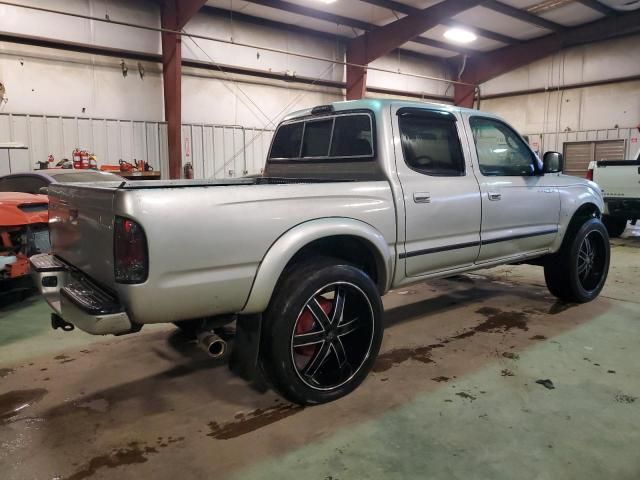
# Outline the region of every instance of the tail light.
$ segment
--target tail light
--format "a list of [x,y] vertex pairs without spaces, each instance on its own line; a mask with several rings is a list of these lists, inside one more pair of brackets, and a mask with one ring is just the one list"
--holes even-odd
[[118,283],[130,284],[141,283],[147,279],[148,273],[148,258],[146,236],[141,226],[128,218],[116,217],[115,221],[114,236],[114,263],[115,281]]
[[588,169],[586,174],[586,178],[591,181],[593,181],[594,173],[593,174],[593,169]]

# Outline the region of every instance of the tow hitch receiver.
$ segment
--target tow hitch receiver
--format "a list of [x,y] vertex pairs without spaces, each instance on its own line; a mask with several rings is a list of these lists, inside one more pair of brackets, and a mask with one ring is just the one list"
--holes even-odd
[[74,330],[74,325],[66,321],[56,313],[51,313],[51,325],[54,330],[59,328],[63,330],[68,332]]

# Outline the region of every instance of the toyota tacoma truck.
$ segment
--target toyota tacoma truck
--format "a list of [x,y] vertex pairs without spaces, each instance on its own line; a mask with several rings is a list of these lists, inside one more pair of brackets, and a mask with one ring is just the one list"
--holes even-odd
[[633,160],[603,160],[590,162],[587,174],[587,178],[597,183],[601,189],[604,198],[605,206],[602,220],[608,231],[610,237],[619,237],[625,231],[628,220],[635,224],[640,216],[640,149]]
[[531,263],[543,266],[548,289],[562,301],[589,302],[602,290],[609,267],[609,238],[600,218],[605,204],[596,183],[562,174],[562,154],[548,151],[541,162],[520,135],[504,121],[490,113],[426,103],[368,99],[333,103],[289,114],[277,127],[262,177],[217,181],[128,181],[90,185],[50,185],[51,254],[31,257],[33,271],[41,292],[53,308],[52,326],[76,327],[93,334],[123,334],[139,331],[144,325],[171,321],[196,334],[200,345],[215,357],[227,348],[222,331],[233,323],[237,327],[231,356],[245,348],[252,353],[245,356],[278,392],[300,405],[327,402],[349,393],[365,379],[377,357],[383,334],[381,295],[393,288],[502,264]]

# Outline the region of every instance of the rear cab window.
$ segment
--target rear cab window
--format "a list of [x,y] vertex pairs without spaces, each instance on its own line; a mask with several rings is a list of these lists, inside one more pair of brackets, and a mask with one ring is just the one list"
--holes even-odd
[[385,178],[376,160],[374,117],[373,113],[367,110],[333,112],[297,118],[280,125],[275,133],[268,159],[265,175],[272,176],[362,180]]
[[301,121],[297,120],[280,126],[275,135],[270,154],[269,160],[337,159],[347,157],[373,158],[374,153],[372,127],[372,115],[368,113],[340,113],[330,117],[316,118],[311,118]]

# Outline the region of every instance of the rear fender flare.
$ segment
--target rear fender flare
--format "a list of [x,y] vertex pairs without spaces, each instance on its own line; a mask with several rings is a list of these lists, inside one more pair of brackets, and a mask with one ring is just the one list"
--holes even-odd
[[309,221],[298,225],[289,230],[275,241],[264,256],[259,266],[247,301],[241,312],[243,314],[259,313],[264,311],[268,305],[276,285],[282,273],[289,262],[299,250],[313,241],[334,236],[352,236],[360,238],[373,246],[377,259],[384,267],[384,292],[388,289],[392,277],[394,254],[381,233],[369,224],[355,219],[342,218],[325,218]]

